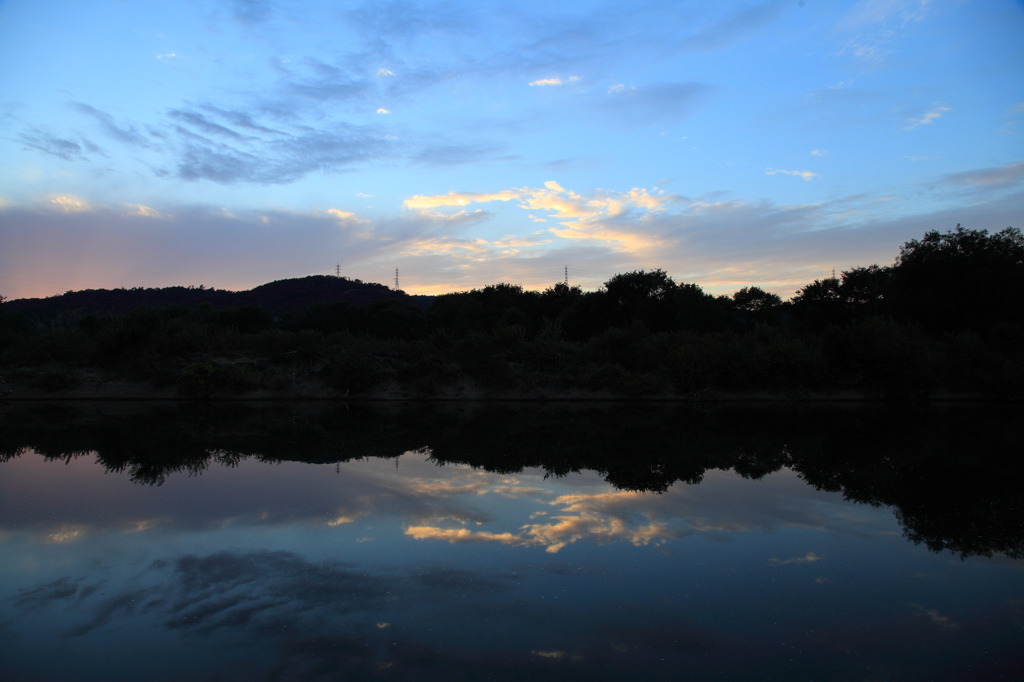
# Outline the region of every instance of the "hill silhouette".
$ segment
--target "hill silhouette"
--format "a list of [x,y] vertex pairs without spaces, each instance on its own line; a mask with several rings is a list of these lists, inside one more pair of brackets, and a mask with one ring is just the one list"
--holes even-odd
[[59,315],[65,316],[77,312],[90,315],[123,314],[140,308],[178,306],[194,307],[204,305],[216,310],[253,306],[261,307],[274,314],[297,313],[319,304],[341,302],[360,307],[381,301],[392,301],[423,310],[430,305],[431,297],[411,296],[380,284],[342,277],[316,275],[274,281],[243,291],[220,290],[203,286],[176,286],[160,288],[129,288],[81,290],[44,298],[18,299],[3,302],[5,312],[12,314],[20,313],[36,319]]

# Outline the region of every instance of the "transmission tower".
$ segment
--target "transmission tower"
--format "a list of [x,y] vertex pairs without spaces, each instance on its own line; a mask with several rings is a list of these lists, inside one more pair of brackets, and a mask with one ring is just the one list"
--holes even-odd
[[335,271],[335,275],[336,277],[340,277],[340,264],[339,262],[336,266]]
[[564,269],[564,283],[567,287],[569,282],[568,277],[568,269],[567,264]]
[[399,290],[400,289],[399,284],[399,270],[397,267],[395,270],[394,286],[395,290]]

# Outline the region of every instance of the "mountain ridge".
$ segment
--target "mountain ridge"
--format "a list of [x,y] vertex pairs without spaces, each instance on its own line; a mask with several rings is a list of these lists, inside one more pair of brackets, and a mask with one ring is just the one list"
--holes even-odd
[[380,284],[327,275],[312,275],[304,277],[271,281],[243,291],[234,291],[196,286],[178,286],[150,288],[85,289],[43,298],[14,299],[2,302],[6,312],[36,315],[82,312],[93,314],[123,314],[139,308],[180,306],[193,307],[205,305],[218,310],[245,307],[262,307],[273,313],[282,314],[301,311],[318,304],[342,302],[358,307],[364,307],[379,301],[394,301],[422,310],[428,309],[434,297],[413,296]]

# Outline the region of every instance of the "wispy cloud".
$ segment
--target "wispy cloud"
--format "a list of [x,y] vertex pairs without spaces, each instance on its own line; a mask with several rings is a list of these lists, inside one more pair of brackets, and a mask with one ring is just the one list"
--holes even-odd
[[84,200],[71,195],[61,194],[50,199],[50,203],[64,213],[80,213],[89,211],[93,208]]
[[579,82],[581,77],[577,76],[570,76],[565,79],[558,77],[551,77],[539,79],[529,82],[529,86],[533,87],[538,86],[542,87],[545,86],[556,86]]
[[839,29],[847,35],[852,35],[843,46],[839,53],[853,55],[865,68],[874,69],[882,67],[891,55],[898,50],[898,41],[909,26],[926,18],[928,14],[931,0],[862,0],[851,9],[839,24]]
[[443,195],[416,195],[407,199],[403,202],[404,208],[421,211],[447,207],[462,207],[477,203],[488,203],[496,201],[511,201],[519,198],[523,190],[504,190],[497,192],[488,193],[472,192],[459,192],[453,191]]
[[340,222],[345,223],[364,223],[369,222],[365,219],[361,218],[357,215],[355,213],[334,208],[328,208],[327,213],[332,216]]
[[957,186],[970,185],[985,188],[1011,188],[1016,187],[1024,190],[1024,160],[1002,166],[985,168],[946,175],[941,180],[942,184]]
[[950,107],[940,104],[936,104],[926,113],[919,117],[908,119],[905,129],[912,130],[918,127],[926,125],[930,125],[936,121],[949,111],[952,111]]
[[499,146],[467,143],[457,143],[453,144],[431,144],[413,153],[412,159],[419,163],[431,165],[448,166],[467,164],[477,164],[493,160],[499,157],[504,150]]
[[464,528],[443,528],[431,526],[410,526],[405,529],[405,534],[413,539],[422,540],[440,540],[452,543],[479,542],[496,542],[501,544],[518,545],[528,544],[526,540],[508,532],[502,533],[496,533],[484,531],[474,531]]
[[952,630],[957,628],[958,626],[953,620],[936,609],[928,609],[918,604],[911,604],[912,611],[925,618],[934,625],[945,630]]
[[597,192],[590,196],[584,196],[563,187],[555,181],[547,181],[543,187],[510,189],[492,193],[473,193],[451,192],[445,195],[415,196],[404,201],[405,208],[421,211],[433,211],[448,207],[463,207],[476,203],[513,202],[520,208],[531,212],[530,219],[537,221],[536,211],[545,212],[560,225],[547,231],[560,238],[570,240],[594,240],[625,251],[638,251],[656,246],[659,240],[649,235],[643,235],[615,221],[628,213],[637,218],[661,212],[679,199],[658,190],[635,188],[625,192]]
[[262,23],[268,20],[272,14],[274,9],[272,3],[268,0],[231,0],[235,17],[243,24],[252,25]]
[[822,557],[813,552],[808,552],[807,554],[801,557],[797,557],[785,559],[773,558],[769,559],[770,564],[782,566],[787,565],[810,563],[821,561]]
[[149,218],[167,218],[171,217],[169,214],[163,213],[151,207],[140,204],[129,206],[125,215]]
[[805,181],[812,180],[819,176],[816,173],[805,170],[792,170],[769,168],[765,170],[765,175],[773,175],[780,174],[793,176],[802,178]]
[[682,48],[701,50],[713,50],[727,47],[743,37],[772,23],[784,11],[785,3],[768,1],[743,10],[701,28],[689,36],[682,39],[679,44]]
[[76,103],[71,106],[79,112],[90,117],[100,124],[101,130],[114,140],[133,147],[149,147],[152,140],[151,136],[142,132],[133,124],[120,122],[110,114],[85,103]]
[[265,139],[245,140],[241,144],[213,143],[203,138],[188,138],[177,160],[176,174],[184,180],[210,180],[225,184],[244,182],[262,184],[281,184],[291,182],[315,171],[339,172],[365,160],[385,153],[390,146],[387,136],[370,127],[339,124],[329,131],[316,130],[290,136],[283,140]]
[[691,82],[687,83],[665,83],[642,86],[628,86],[620,83],[610,87],[605,98],[599,102],[600,108],[620,122],[635,125],[641,125],[668,120],[682,121],[700,101],[713,91],[713,87],[700,83]]
[[16,138],[27,147],[68,161],[72,161],[86,158],[85,151],[83,144],[71,139],[56,136],[38,129],[30,128],[19,133]]
[[242,135],[236,131],[212,120],[208,117],[195,111],[172,110],[167,113],[169,117],[183,124],[207,134],[225,137],[235,141],[243,141],[250,138]]

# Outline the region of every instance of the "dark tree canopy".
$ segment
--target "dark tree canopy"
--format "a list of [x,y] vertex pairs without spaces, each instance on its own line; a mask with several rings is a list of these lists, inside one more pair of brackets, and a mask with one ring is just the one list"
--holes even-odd
[[992,234],[958,227],[904,243],[893,266],[856,267],[803,286],[790,303],[754,285],[727,296],[710,296],[698,284],[677,282],[662,269],[630,271],[610,278],[599,291],[584,291],[563,281],[539,293],[508,282],[434,297],[409,296],[381,285],[323,276],[273,282],[246,292],[219,291],[202,287],[74,292],[46,299],[1,302],[0,316],[0,390],[67,390],[84,382],[132,379],[200,397],[257,391],[273,394],[322,384],[345,395],[392,385],[427,395],[476,385],[502,391],[609,391],[621,395],[697,395],[700,391],[853,389],[910,400],[938,390],[1019,399],[1024,382],[1024,304],[1024,236],[1012,227]]
[[615,275],[605,283],[604,287],[615,304],[623,306],[634,306],[650,300],[664,300],[676,287],[676,283],[664,270],[658,269],[648,271],[642,269],[634,271]]
[[1024,307],[1020,304],[1024,293],[1024,236],[1018,229],[1008,228],[992,234],[985,230],[972,230],[958,225],[954,230],[943,233],[931,230],[920,240],[912,240],[901,246],[888,294],[892,311],[901,317],[916,319],[932,329],[985,329],[1001,323],[1018,324],[1024,321]]
[[734,306],[738,309],[750,312],[759,312],[769,310],[782,304],[781,298],[776,294],[767,292],[756,286],[745,287],[734,293],[732,298]]

